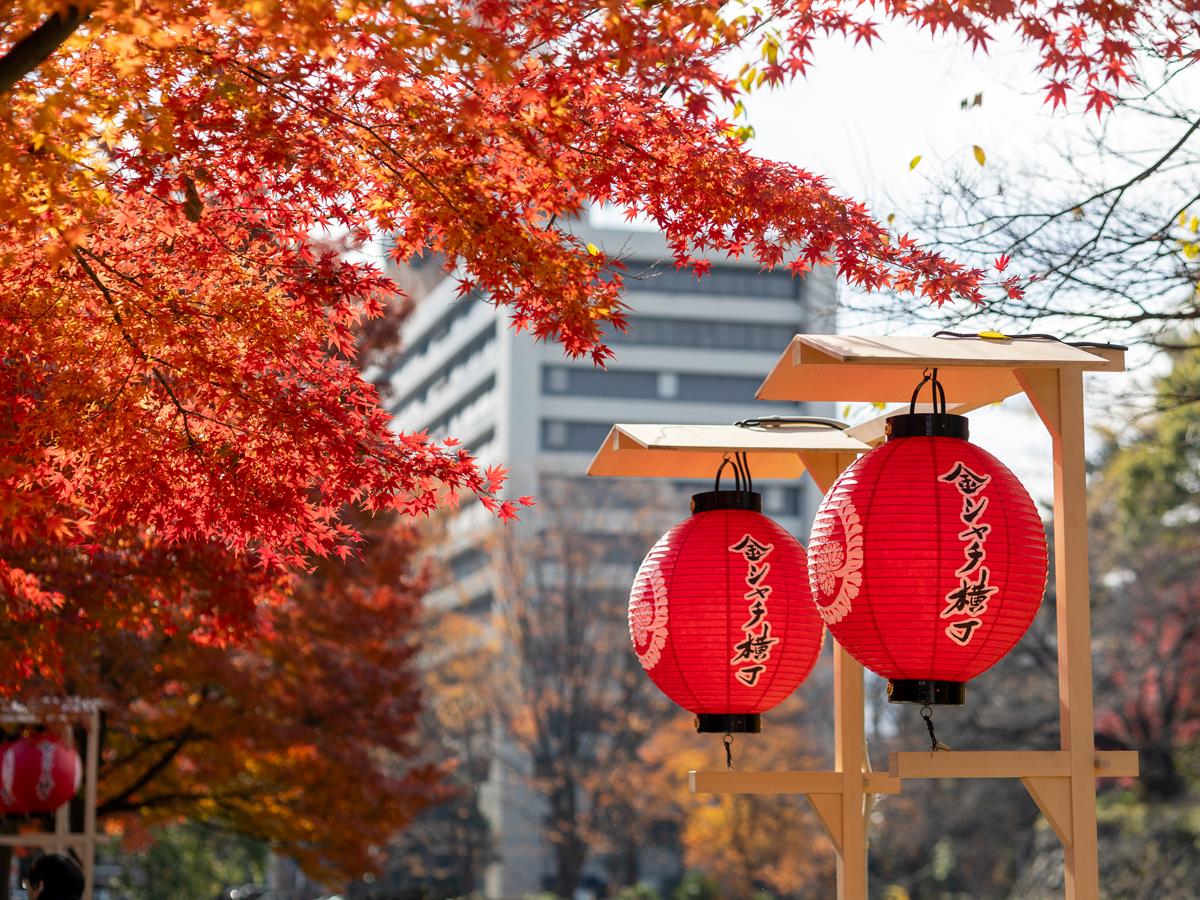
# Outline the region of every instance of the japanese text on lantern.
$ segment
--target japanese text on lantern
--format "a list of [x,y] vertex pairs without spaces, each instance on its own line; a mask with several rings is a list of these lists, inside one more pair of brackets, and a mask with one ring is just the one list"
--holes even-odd
[[740,554],[747,562],[747,572],[744,580],[748,589],[743,598],[749,601],[747,620],[741,625],[743,639],[734,645],[734,654],[730,661],[731,666],[736,667],[735,677],[746,686],[754,687],[765,670],[773,646],[781,640],[771,636],[767,605],[772,589],[766,582],[771,566],[764,561],[774,548],[772,544],[762,544],[747,533],[735,544],[728,548],[731,552]]
[[962,646],[969,644],[987,609],[989,600],[1000,589],[989,584],[989,569],[983,564],[986,559],[986,541],[992,526],[983,522],[982,517],[988,505],[988,498],[983,495],[983,490],[991,480],[991,475],[978,475],[959,460],[951,470],[940,476],[939,480],[953,484],[962,498],[962,505],[959,520],[966,527],[956,536],[963,543],[964,563],[953,573],[959,580],[958,586],[945,595],[946,606],[941,613],[941,618],[954,619],[945,629],[945,633],[952,641]]

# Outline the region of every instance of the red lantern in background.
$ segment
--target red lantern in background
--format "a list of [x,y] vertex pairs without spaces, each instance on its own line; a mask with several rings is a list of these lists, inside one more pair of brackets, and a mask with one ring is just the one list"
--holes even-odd
[[748,490],[713,490],[692,497],[693,515],[664,534],[641,563],[630,594],[629,615],[631,638],[640,663],[657,686],[676,703],[695,714],[699,732],[760,732],[760,714],[781,702],[808,676],[820,652],[824,628],[811,600],[804,548],[792,535],[761,513],[761,495]]
[[58,739],[47,734],[22,738],[6,746],[0,759],[0,803],[11,812],[25,813],[54,811],[75,796],[82,782],[82,764],[78,754]]
[[13,799],[4,791],[2,782],[3,762],[4,757],[9,747],[12,746],[12,742],[2,742],[0,745],[0,816],[18,813],[12,805]]
[[[1008,468],[990,454],[969,443],[966,417],[946,415],[942,392],[942,413],[897,415],[887,420],[887,442],[859,458],[840,476],[818,509],[809,544],[810,574],[814,600],[837,642],[865,667],[889,680],[888,695],[893,702],[963,703],[966,682],[992,666],[1019,641],[1037,613],[1047,582],[1047,549],[1042,522],[1029,495]],[[936,409],[939,385],[932,373]]]

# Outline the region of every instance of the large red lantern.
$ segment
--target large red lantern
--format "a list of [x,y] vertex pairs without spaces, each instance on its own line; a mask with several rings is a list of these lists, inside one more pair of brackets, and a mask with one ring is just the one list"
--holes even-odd
[[22,738],[6,746],[0,759],[0,804],[14,812],[25,813],[54,811],[75,796],[82,782],[82,765],[78,754],[58,739],[46,734]]
[[819,611],[838,643],[868,669],[888,679],[888,697],[894,702],[963,703],[966,682],[992,666],[1020,640],[1035,616],[1047,585],[1047,550],[1043,526],[1033,501],[1012,473],[996,457],[968,442],[967,419],[944,413],[944,393],[941,413],[897,415],[887,420],[887,442],[859,458],[837,480],[817,511],[809,546],[811,588]]
[[665,533],[649,552],[638,571],[630,596],[629,615],[631,638],[640,663],[657,686],[676,703],[695,714],[698,732],[760,732],[761,713],[779,704],[807,677],[819,655],[824,628],[811,600],[804,547],[778,524],[761,514],[761,495],[748,490],[715,490],[693,496],[691,516]]

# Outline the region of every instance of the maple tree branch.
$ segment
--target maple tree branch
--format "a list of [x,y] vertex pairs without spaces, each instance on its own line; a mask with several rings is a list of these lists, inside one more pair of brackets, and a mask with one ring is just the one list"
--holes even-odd
[[[384,138],[375,128],[348,113],[324,103],[316,105],[294,96],[276,86],[273,79],[266,73],[247,63],[237,64],[252,82],[307,111],[318,111],[340,119],[345,123],[368,134],[385,150],[395,156],[413,172],[451,208],[460,217],[469,222],[470,218],[433,178],[389,141]],[[371,153],[372,158],[402,178],[401,173],[377,156]]]
[[81,5],[69,5],[61,12],[53,14],[34,30],[12,46],[0,60],[0,94],[6,94],[25,76],[38,67],[90,17],[91,10]]
[[[139,790],[144,787],[165,770],[184,747],[198,735],[189,724],[172,740],[170,745],[164,753],[151,765],[129,786],[119,794],[105,801],[101,808],[105,811],[109,811],[113,808],[118,808],[129,803],[131,797]],[[139,807],[144,804],[134,804]]]
[[151,359],[127,330],[110,290],[94,270],[87,262],[79,248],[72,248],[72,253],[90,279],[100,292],[111,309],[114,320],[123,338],[142,361],[146,363],[155,379],[165,391],[181,416],[186,438],[191,449],[197,451],[201,449],[190,427],[190,417],[194,414],[183,405],[166,379],[156,366],[151,365]]

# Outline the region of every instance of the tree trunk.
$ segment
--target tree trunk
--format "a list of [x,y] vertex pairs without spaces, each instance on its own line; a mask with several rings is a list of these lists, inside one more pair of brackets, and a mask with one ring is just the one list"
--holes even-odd
[[1138,748],[1139,752],[1140,770],[1139,781],[1147,798],[1154,800],[1164,801],[1176,799],[1184,793],[1186,786],[1177,766],[1171,747],[1160,742]]
[[587,847],[579,833],[574,784],[569,782],[554,789],[551,799],[551,834],[554,846],[555,870],[552,889],[556,895],[563,898],[571,898],[579,886],[582,870],[587,854]]

